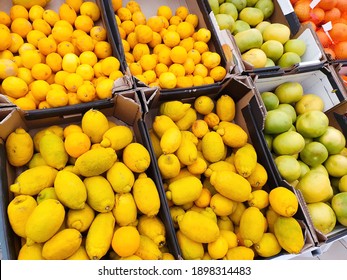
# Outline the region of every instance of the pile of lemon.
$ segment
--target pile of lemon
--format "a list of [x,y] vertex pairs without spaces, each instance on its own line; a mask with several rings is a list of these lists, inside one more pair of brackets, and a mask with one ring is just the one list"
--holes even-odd
[[141,143],[135,142],[132,129],[121,123],[107,118],[101,111],[91,109],[83,115],[81,123],[70,124],[66,126],[55,125],[29,132],[19,127],[7,137],[5,144],[8,162],[13,166],[24,170],[8,188],[14,197],[8,205],[7,212],[10,224],[14,232],[22,240],[18,260],[51,259],[55,260],[70,259],[88,260],[109,259],[155,260],[160,259],[174,259],[167,246],[167,232],[163,222],[158,215],[161,205],[159,193],[154,181],[146,173],[151,163],[149,151]]
[[103,25],[98,25],[101,16],[99,8],[95,2],[78,0],[65,0],[56,11],[39,5],[34,5],[28,9],[21,5],[13,5],[8,13],[0,10],[0,71],[1,93],[8,97],[13,103],[25,110],[31,110],[72,105],[111,97],[114,80],[122,76],[119,60],[112,55],[112,49],[110,44],[107,40],[106,30]]
[[211,31],[204,27],[198,28],[199,20],[197,15],[189,12],[188,8],[184,6],[180,6],[174,11],[168,6],[162,6],[158,7],[156,14],[148,18],[144,15],[139,4],[135,1],[128,1],[124,6],[122,0],[113,0],[112,4],[115,14],[117,24],[125,54],[126,61],[132,74],[139,80],[150,86],[158,86],[163,89],[184,88],[209,84],[221,81],[226,75],[226,69],[221,66],[221,58],[219,54],[210,50],[208,44],[211,38]]
[[235,260],[274,257],[283,250],[292,254],[298,254],[304,246],[304,236],[300,224],[293,216],[297,213],[299,205],[296,195],[290,190],[281,186],[275,186],[270,190],[267,184],[268,175],[266,170],[259,160],[256,150],[250,142],[247,131],[234,122],[235,114],[235,101],[228,95],[221,95],[215,101],[209,96],[201,95],[189,104],[176,100],[163,102],[159,105],[158,114],[153,120],[150,136],[164,185],[171,215],[176,231],[177,239],[184,259],[220,259]]

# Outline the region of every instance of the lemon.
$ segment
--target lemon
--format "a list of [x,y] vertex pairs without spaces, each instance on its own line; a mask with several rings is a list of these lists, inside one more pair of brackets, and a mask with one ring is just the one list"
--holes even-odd
[[172,178],[178,175],[180,171],[181,166],[178,157],[174,154],[163,154],[158,157],[158,166],[161,174],[164,180],[165,179]]
[[248,200],[248,205],[251,206],[258,207],[256,208],[262,209],[266,208],[269,204],[269,193],[264,190],[253,190],[251,194],[251,199]]
[[136,223],[137,219],[137,207],[135,201],[131,192],[126,192],[128,193],[116,193],[115,196],[115,205],[113,209],[112,208],[112,212],[116,220],[117,225],[122,226],[126,226],[131,225]]
[[3,79],[4,79],[10,76],[16,76],[18,72],[18,67],[15,62],[10,59],[5,58],[1,58],[0,61],[0,78]]
[[54,187],[49,187],[41,190],[37,195],[36,200],[38,204],[39,204],[45,200],[48,199],[58,199],[57,195],[56,195]]
[[159,77],[159,84],[161,88],[166,89],[171,89],[175,88],[177,83],[177,79],[175,75],[173,73],[169,72],[163,72]]
[[140,233],[140,245],[138,249],[136,250],[135,255],[139,257],[144,260],[158,260],[162,259],[162,253],[158,247],[153,240],[146,236],[147,235],[141,235]]
[[75,172],[85,177],[89,177],[99,175],[105,172],[112,167],[114,163],[117,159],[117,155],[113,149],[111,148],[98,147],[88,151],[77,158],[75,162],[74,171]]
[[107,172],[106,175],[107,179],[110,183],[113,189],[116,193],[126,193],[130,192],[134,183],[135,179],[135,177],[133,173],[129,167],[122,162],[118,161],[116,161]]
[[166,130],[163,134],[160,140],[160,146],[164,154],[168,154],[176,152],[176,151],[179,147],[181,145],[182,137],[180,130],[179,130],[176,125],[175,127],[171,127]]
[[124,148],[133,141],[133,134],[130,128],[124,125],[119,125],[108,129],[103,135],[103,138],[100,144],[104,147],[112,147],[115,151],[120,150]]
[[16,234],[21,237],[26,238],[25,227],[26,227],[26,223],[29,217],[37,205],[36,201],[32,196],[28,195],[19,195],[17,196],[11,200],[7,208],[7,212],[9,220],[11,227]]
[[5,145],[7,156],[7,158],[12,166],[22,166],[28,163],[33,156],[34,146],[33,140],[29,134],[25,129],[21,128],[17,128],[16,130],[9,134],[6,140]]
[[34,153],[32,158],[31,159],[28,163],[27,166],[28,164],[29,169],[37,166],[47,165],[43,159],[40,153]]
[[87,191],[85,186],[83,182],[80,177],[72,172],[64,170],[58,171],[54,184],[56,194],[59,199],[63,204],[71,209],[80,209],[84,208],[87,197]]
[[122,158],[125,165],[132,171],[137,173],[141,173],[146,171],[149,166],[151,162],[151,160],[149,152],[145,146],[139,143],[134,142],[129,144],[124,148]]
[[42,255],[42,249],[43,245],[40,243],[36,243],[34,244],[29,246],[26,244],[23,245],[20,249],[18,255],[18,260],[44,260],[43,256]]
[[166,231],[165,226],[161,219],[157,216],[153,216],[151,217],[144,215],[143,215],[139,217],[138,221],[137,228],[140,234],[145,235],[152,239],[159,248],[163,248],[166,244]]
[[188,171],[192,173],[194,175],[198,175],[203,174],[206,170],[208,165],[207,162],[204,158],[201,152],[202,151],[198,151],[197,155],[197,159],[191,164],[187,166]]
[[98,260],[105,256],[109,249],[111,244],[114,233],[115,219],[111,211],[104,213],[98,213],[95,217],[87,233],[85,243],[85,247],[88,255],[90,259],[94,260]]
[[124,226],[117,228],[113,236],[111,245],[113,249],[119,256],[123,257],[127,257],[132,255],[136,252],[140,245],[140,235],[136,227],[130,226]]
[[196,137],[198,138],[202,138],[210,131],[207,123],[202,119],[198,119],[194,121],[192,125],[191,130]]
[[226,230],[222,229],[220,232],[221,236],[223,236],[226,240],[228,244],[228,249],[230,249],[238,246],[238,241],[237,236],[234,232],[230,230]]
[[207,177],[211,177],[212,173],[215,171],[229,170],[233,172],[236,172],[234,165],[226,161],[221,160],[214,163],[210,163],[208,166],[208,167],[204,173],[205,176]]
[[155,116],[152,126],[153,126],[153,129],[157,136],[160,138],[162,137],[165,131],[171,127],[175,127],[178,129],[179,129],[173,120],[169,117],[165,115],[159,115]]
[[295,194],[287,188],[279,186],[271,190],[269,194],[269,202],[273,210],[277,212],[279,214],[286,217],[290,217],[292,216],[297,212],[298,208],[298,200]]
[[81,244],[82,240],[82,235],[78,230],[74,229],[63,229],[56,234],[48,241],[44,243],[42,250],[42,255],[45,259],[50,260],[61,260],[65,259],[69,257],[77,251]]
[[86,206],[82,209],[69,209],[66,216],[66,223],[68,228],[73,228],[81,232],[82,233],[88,230],[95,216],[95,211],[87,204],[84,205]]
[[226,254],[229,248],[228,247],[228,243],[226,239],[221,235],[216,240],[207,244],[207,248],[208,252],[212,259],[222,259]]
[[77,68],[80,64],[80,60],[78,56],[76,54],[72,53],[68,53],[63,56],[62,65],[62,69],[67,72],[71,73],[75,73]]
[[39,145],[40,152],[43,158],[47,164],[48,165],[57,169],[60,170],[64,168],[68,160],[68,155],[65,149],[64,144],[62,138],[52,132],[47,130],[40,140]]
[[28,92],[28,86],[25,81],[20,78],[13,76],[8,76],[10,77],[6,77],[2,82],[2,89],[4,93],[5,94],[11,97],[15,98],[19,98],[25,96]]
[[197,112],[203,115],[207,115],[207,114],[211,113],[215,106],[213,101],[209,96],[203,95],[201,96],[199,96],[194,102],[194,107]]
[[113,97],[112,96],[112,92],[114,84],[114,80],[110,79],[111,78],[107,78],[102,80],[96,85],[96,94],[99,99],[104,99]]
[[158,189],[153,180],[144,173],[141,173],[135,181],[133,187],[133,196],[138,209],[144,214],[149,216],[153,216],[158,214],[161,205],[160,200]]
[[255,256],[254,251],[250,248],[240,245],[239,246],[232,248],[229,249],[224,259],[229,260],[253,260]]
[[87,202],[95,211],[100,212],[108,212],[112,210],[115,203],[115,199],[114,192],[111,185],[105,177],[98,175],[100,176],[95,176],[89,177],[84,179],[83,182],[86,188],[87,194]]
[[102,139],[103,134],[107,131],[109,127],[107,118],[101,111],[94,109],[89,109],[83,116],[81,121],[81,125],[83,132],[89,136],[91,140],[92,143],[100,143]]
[[260,241],[264,233],[266,220],[262,212],[257,208],[253,206],[249,206],[251,207],[246,208],[241,217],[240,222],[239,228],[240,232],[240,235],[246,247],[250,247],[254,244]]
[[58,200],[52,199],[47,199],[38,205],[34,210],[29,217],[27,221],[25,230],[27,238],[26,242],[28,246],[34,243],[41,243],[46,241],[50,239],[59,229],[63,223],[65,216],[65,211],[64,207]]
[[14,183],[9,186],[10,191],[17,194],[36,195],[42,190],[49,187],[52,187],[58,171],[52,167],[45,165],[34,167],[33,168],[27,169],[18,175]]
[[251,174],[251,175],[246,178],[250,183],[253,189],[260,189],[266,184],[268,179],[268,175],[266,170],[263,165],[262,165],[258,162],[257,161],[255,168]]
[[224,155],[225,149],[225,148],[222,137],[216,132],[215,131],[212,131],[208,132],[203,136],[201,144],[202,144],[202,151],[204,158],[210,162],[216,162],[222,159]]
[[236,203],[233,201],[229,199],[218,193],[215,193],[211,198],[210,202],[210,206],[213,210],[218,216],[227,216],[231,214],[232,214],[235,209]]
[[179,230],[176,233],[178,243],[182,252],[182,257],[186,260],[195,260],[202,259],[202,258],[204,254],[204,248],[202,243],[200,242],[196,242],[192,240],[189,238]]
[[83,245],[81,245],[74,254],[73,254],[69,257],[65,259],[67,260],[90,260],[85,248]]

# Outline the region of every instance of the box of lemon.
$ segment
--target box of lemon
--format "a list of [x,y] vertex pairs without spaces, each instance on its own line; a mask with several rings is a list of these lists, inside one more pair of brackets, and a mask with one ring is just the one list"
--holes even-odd
[[261,110],[250,77],[234,77],[221,92],[178,100],[163,101],[148,94],[148,110],[145,114],[144,119],[155,156],[159,174],[163,182],[171,216],[176,231],[176,235],[183,259],[225,260],[289,258],[306,251],[312,250],[314,243],[308,227],[306,210],[292,187],[279,184],[272,172],[272,167],[259,136],[259,131],[251,111],[250,103],[255,105],[257,112]]
[[14,104],[29,114],[59,114],[59,109],[67,107],[72,111],[84,104],[92,104],[100,100],[107,101],[112,97],[113,92],[133,88],[132,81],[118,51],[108,28],[104,5],[103,1],[98,0],[86,1],[57,0],[53,1],[15,1],[5,0],[0,3],[1,44],[0,49],[0,74],[1,94],[5,96]]
[[109,3],[109,24],[113,25],[115,38],[120,51],[124,56],[131,73],[138,87],[160,87],[162,99],[174,95],[178,95],[184,98],[203,92],[216,91],[220,90],[226,78],[235,72],[233,54],[229,45],[221,45],[211,21],[201,1],[137,1],[118,0],[114,1],[104,1]]
[[[337,81],[337,76],[333,68],[327,66],[319,70],[268,78],[260,77],[254,81],[256,90],[260,93],[263,104],[267,111],[262,123],[259,123],[260,138],[267,148],[265,152],[271,163],[277,182],[283,181],[292,186],[299,192],[307,209],[311,223],[312,234],[316,245],[334,240],[340,236],[346,235],[345,215],[336,202],[335,196],[344,189],[345,181],[344,177],[347,171],[347,162],[345,154],[346,146],[345,100],[346,96],[345,90]],[[260,119],[259,115],[255,117],[256,121]]]
[[140,105],[135,100],[136,93],[130,90],[127,94],[115,96],[112,100],[112,106],[100,109],[90,108],[81,113],[73,112],[58,119],[50,118],[31,120],[26,119],[20,109],[15,109],[0,124],[1,137],[0,150],[1,171],[0,175],[1,195],[1,229],[0,234],[3,259],[46,259],[57,260],[64,259],[97,260],[101,259],[128,260],[141,260],[177,259],[181,254],[177,242],[162,184],[158,178],[152,151],[145,132]]
[[241,61],[237,64],[240,68],[241,74],[248,74],[253,73],[270,75],[273,72],[289,71],[293,68],[318,68],[328,60],[314,30],[307,26],[302,28],[297,18],[289,1],[282,1],[264,0],[256,1],[232,0],[220,3],[220,1],[212,0],[204,0],[205,4],[209,10],[211,19],[215,22],[215,26],[221,30],[220,36],[231,44],[235,41],[236,45],[235,53],[237,53],[236,58],[240,57]]

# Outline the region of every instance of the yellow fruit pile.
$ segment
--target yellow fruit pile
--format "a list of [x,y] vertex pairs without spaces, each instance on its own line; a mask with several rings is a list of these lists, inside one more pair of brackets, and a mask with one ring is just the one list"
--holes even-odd
[[11,6],[9,13],[1,11],[0,24],[1,39],[0,50],[0,80],[1,84],[0,93],[6,96],[19,107],[25,110],[31,110],[72,105],[111,97],[114,80],[122,76],[119,60],[112,55],[112,49],[110,44],[107,40],[106,28],[98,23],[101,17],[99,8],[95,2],[78,0],[67,0],[58,7],[57,11],[37,5],[33,5],[29,8],[18,4]]
[[159,104],[158,115],[154,118],[149,132],[161,175],[163,180],[172,220],[173,220],[179,245],[184,259],[253,259],[257,257],[272,257],[284,250],[289,253],[298,254],[304,246],[304,236],[299,222],[293,217],[299,208],[298,199],[292,191],[282,186],[276,186],[271,189],[267,184],[268,176],[266,169],[258,161],[258,156],[245,130],[234,122],[235,112],[235,101],[228,95],[224,94],[213,100],[210,96],[204,95],[197,97],[191,104],[175,100]]
[[9,187],[10,192],[15,195],[8,205],[7,211],[10,224],[15,234],[22,239],[22,245],[17,259],[52,259],[56,260],[65,259],[152,259],[175,259],[168,249],[166,228],[158,215],[161,205],[158,189],[153,179],[147,176],[146,172],[151,162],[149,151],[141,144],[134,141],[132,128],[107,118],[101,111],[91,109],[83,115],[81,123],[64,126],[53,125],[30,134],[22,128],[18,128],[7,137],[5,144],[9,163],[24,170]]
[[181,6],[174,11],[168,6],[159,6],[155,15],[147,18],[142,11],[140,5],[135,1],[129,1],[123,5],[123,0],[114,0],[112,3],[115,14],[116,21],[124,49],[126,61],[132,74],[141,81],[150,86],[158,86],[163,89],[183,88],[210,84],[221,81],[226,76],[226,69],[220,65],[221,59],[219,54],[210,50],[208,44],[211,38],[211,31],[203,27],[199,28],[198,15],[190,13],[187,7]]

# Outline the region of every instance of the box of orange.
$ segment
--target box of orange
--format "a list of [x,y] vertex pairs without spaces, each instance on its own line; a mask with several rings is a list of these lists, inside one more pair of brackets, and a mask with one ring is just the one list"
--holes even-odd
[[6,68],[6,72],[1,73],[0,82],[2,86],[0,93],[22,109],[29,115],[34,114],[56,114],[59,110],[67,107],[72,111],[81,106],[88,104],[92,106],[93,102],[107,102],[116,92],[132,88],[133,84],[111,35],[105,13],[104,2],[99,0],[79,2],[58,0],[59,1],[50,1],[43,7],[36,5],[34,8],[29,0],[27,6],[13,5],[11,1],[6,0],[0,2],[0,10],[2,14],[3,23],[2,37],[5,42],[1,48],[1,66]]
[[229,45],[220,45],[217,35],[201,1],[125,1],[105,1],[108,6],[109,20],[114,29],[113,33],[120,53],[124,55],[136,85],[140,87],[159,87],[161,91],[161,98],[170,98],[171,95],[187,97],[200,92],[216,91],[220,90],[224,82],[231,74],[235,72],[233,54]]

